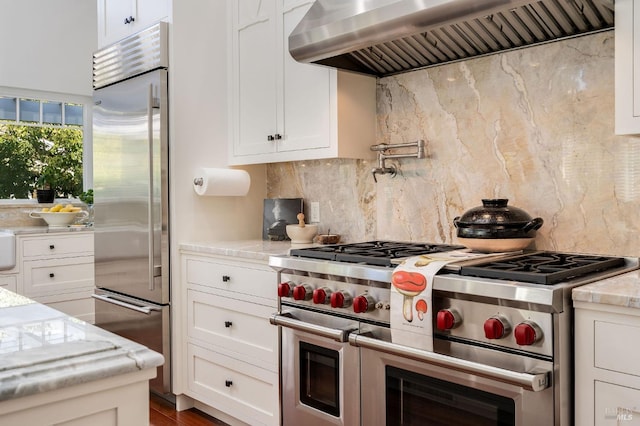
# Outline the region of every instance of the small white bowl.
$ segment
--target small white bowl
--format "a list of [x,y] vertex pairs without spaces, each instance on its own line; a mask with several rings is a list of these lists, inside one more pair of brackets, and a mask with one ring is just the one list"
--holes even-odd
[[77,218],[80,214],[81,215],[85,216],[89,214],[83,210],[84,211],[72,212],[32,212],[28,215],[33,218],[41,218],[45,220],[49,227],[66,227],[72,224]]
[[297,224],[290,224],[286,226],[286,232],[290,239],[293,244],[305,244],[312,243],[313,239],[317,233],[318,225],[314,224],[307,224],[303,227]]

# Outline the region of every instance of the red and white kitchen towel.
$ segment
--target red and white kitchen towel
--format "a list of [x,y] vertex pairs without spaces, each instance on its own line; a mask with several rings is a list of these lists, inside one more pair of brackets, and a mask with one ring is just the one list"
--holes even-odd
[[448,251],[411,257],[404,260],[394,271],[392,275],[390,321],[392,342],[433,352],[433,333],[432,292],[434,276],[448,263],[482,257],[493,256],[497,254],[472,253],[467,249]]

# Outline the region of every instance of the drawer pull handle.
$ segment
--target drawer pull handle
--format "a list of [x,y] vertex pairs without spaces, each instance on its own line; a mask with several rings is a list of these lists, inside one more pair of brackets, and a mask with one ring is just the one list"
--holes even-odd
[[229,277],[231,276],[225,275],[222,276],[222,281],[225,282],[229,282],[231,278]]
[[227,387],[231,387],[233,383],[231,380],[225,380],[225,386]]
[[232,322],[230,321],[225,321],[224,324],[226,328],[228,328],[232,326]]
[[50,243],[49,247],[51,250],[55,249],[55,245],[51,244]]
[[49,277],[52,278],[54,277],[54,273],[49,273]]

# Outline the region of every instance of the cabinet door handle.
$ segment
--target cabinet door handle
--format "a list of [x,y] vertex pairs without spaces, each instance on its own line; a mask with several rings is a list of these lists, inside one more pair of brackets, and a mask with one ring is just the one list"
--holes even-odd
[[282,139],[282,135],[278,134],[275,134],[275,140],[280,140]]
[[124,23],[127,24],[131,23],[135,21],[135,18],[133,16],[129,16],[131,17],[125,18]]
[[224,324],[226,328],[228,328],[232,326],[232,322],[230,321],[225,321]]
[[225,386],[227,387],[231,387],[233,383],[231,380],[225,380]]
[[274,141],[275,139],[274,135],[268,135],[267,138],[268,141]]
[[54,273],[49,273],[49,277],[52,278],[54,277]]
[[222,281],[225,282],[229,282],[231,279],[231,277],[227,275],[223,275],[222,277]]
[[51,244],[50,243],[49,247],[51,250],[55,249],[55,245]]

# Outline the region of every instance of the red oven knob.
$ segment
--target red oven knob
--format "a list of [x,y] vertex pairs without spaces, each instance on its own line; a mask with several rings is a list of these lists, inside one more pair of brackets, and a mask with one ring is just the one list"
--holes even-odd
[[499,316],[495,316],[488,319],[484,322],[484,327],[485,337],[488,339],[500,339],[507,335],[510,331],[510,327],[508,321],[503,317]]
[[279,298],[286,297],[291,297],[292,292],[291,283],[289,282],[284,282],[279,284],[278,283],[277,293]]
[[293,299],[296,300],[310,300],[312,297],[313,290],[310,286],[306,284],[302,284],[302,285],[295,286],[293,289]]
[[527,346],[532,345],[541,339],[543,334],[542,331],[538,325],[530,321],[524,321],[516,326],[514,330],[514,334],[515,338],[517,344],[521,346]]
[[442,331],[450,330],[456,327],[461,323],[462,319],[459,313],[454,309],[442,309],[437,312],[436,318],[436,328]]
[[332,293],[331,289],[327,287],[321,287],[323,288],[316,289],[313,291],[313,295],[312,299],[314,304],[325,304],[329,303],[329,299]]
[[375,309],[375,301],[372,297],[366,294],[355,297],[353,301],[353,309],[355,313],[363,313],[371,311]]
[[344,308],[348,307],[351,303],[352,299],[351,295],[343,291],[338,291],[331,294],[330,299],[330,304],[332,308]]

